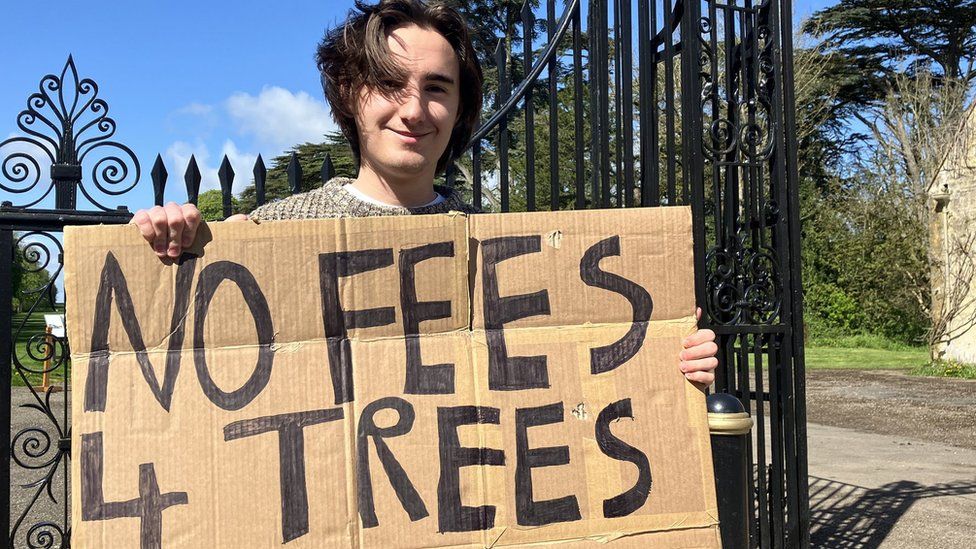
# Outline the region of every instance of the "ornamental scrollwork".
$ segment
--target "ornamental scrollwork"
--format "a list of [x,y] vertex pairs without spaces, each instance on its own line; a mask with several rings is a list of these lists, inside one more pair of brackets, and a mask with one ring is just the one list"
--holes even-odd
[[708,274],[706,281],[707,308],[714,323],[724,325],[768,325],[779,321],[782,298],[782,286],[779,274],[781,267],[777,253],[771,246],[746,242],[745,231],[740,231],[726,244],[712,247],[706,254],[706,267]]
[[[104,196],[122,195],[134,188],[142,175],[138,160],[131,148],[110,139],[115,135],[117,124],[109,115],[109,106],[98,94],[98,85],[90,78],[79,78],[73,59],[70,55],[60,75],[48,74],[41,79],[38,90],[28,97],[27,106],[16,118],[18,127],[24,134],[0,141],[0,189],[24,197],[24,202],[13,206],[26,208],[37,205],[54,193],[56,209],[75,209],[78,190],[96,208],[107,212],[112,209],[98,201]],[[86,180],[83,167],[87,165],[91,167]]]
[[775,135],[772,127],[773,45],[766,19],[762,14],[762,7],[731,9],[724,5],[715,4],[715,13],[727,18],[745,18],[745,21],[736,21],[732,28],[746,28],[746,35],[727,40],[720,32],[729,30],[706,15],[699,20],[699,78],[701,82],[699,105],[705,117],[702,148],[707,160],[713,162],[738,161],[759,164],[770,159],[774,151]]
[[[16,296],[25,313],[13,326],[13,350],[11,354],[13,374],[28,391],[27,402],[20,405],[22,409],[31,411],[39,420],[12,435],[10,458],[13,466],[27,472],[28,479],[10,487],[28,491],[27,504],[20,512],[10,516],[13,521],[8,539],[11,547],[43,548],[68,547],[70,534],[68,527],[49,522],[41,522],[28,526],[24,525],[42,497],[56,505],[65,506],[68,459],[70,455],[70,426],[68,421],[66,397],[69,351],[65,334],[28,333],[36,324],[31,320],[48,311],[57,311],[57,283],[62,267],[63,249],[59,240],[48,232],[31,231],[17,234],[13,244],[17,262],[24,273],[49,272],[49,277],[24,288]],[[48,387],[39,387],[39,380],[46,375],[53,381]]]
[[[701,85],[699,104],[703,117],[702,151],[713,185],[706,185],[704,209],[706,217],[713,218],[711,240],[706,253],[706,309],[716,325],[766,325],[779,322],[782,303],[781,259],[771,244],[773,231],[781,222],[779,207],[774,199],[770,162],[775,152],[776,130],[773,102],[775,75],[773,70],[774,44],[769,25],[769,0],[755,7],[738,6],[707,0],[709,7],[698,23],[698,44],[700,48],[698,74]],[[723,230],[718,229],[727,222],[730,226]]]
[[42,522],[34,525],[28,530],[26,538],[28,549],[51,549],[59,547],[64,548],[68,547],[68,534],[57,524],[50,522]]

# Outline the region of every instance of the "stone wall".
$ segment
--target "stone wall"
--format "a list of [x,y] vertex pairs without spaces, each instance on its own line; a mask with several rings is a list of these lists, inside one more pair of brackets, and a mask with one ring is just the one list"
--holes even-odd
[[930,233],[933,257],[932,289],[934,310],[942,310],[948,321],[946,339],[932,350],[941,358],[976,364],[976,108],[972,108],[958,140],[947,156],[929,191],[934,212]]

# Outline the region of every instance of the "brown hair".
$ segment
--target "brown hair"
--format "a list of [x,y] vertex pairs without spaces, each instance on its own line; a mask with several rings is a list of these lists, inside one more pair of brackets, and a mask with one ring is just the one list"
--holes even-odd
[[387,42],[388,33],[396,27],[412,23],[424,28],[433,30],[444,36],[456,54],[460,70],[460,98],[458,118],[446,150],[437,163],[436,172],[441,173],[448,164],[462,154],[470,138],[481,111],[483,96],[482,88],[483,78],[482,71],[472,44],[466,22],[454,8],[444,4],[427,4],[420,0],[381,0],[377,5],[368,5],[360,0],[355,0],[355,10],[351,10],[345,24],[328,32],[318,47],[316,58],[326,98],[331,105],[333,117],[351,146],[356,159],[360,162],[360,144],[354,116],[354,105],[363,87],[391,98],[397,93],[402,82],[406,79],[405,70],[395,63]]

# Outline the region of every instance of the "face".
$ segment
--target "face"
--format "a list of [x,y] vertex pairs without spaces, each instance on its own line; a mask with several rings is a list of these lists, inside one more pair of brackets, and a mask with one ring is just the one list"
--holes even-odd
[[459,63],[448,41],[438,32],[412,24],[394,29],[388,38],[389,48],[406,72],[407,80],[398,93],[389,98],[364,88],[360,94],[356,117],[363,166],[392,181],[421,178],[432,180],[438,160],[446,149],[458,117],[459,101]]

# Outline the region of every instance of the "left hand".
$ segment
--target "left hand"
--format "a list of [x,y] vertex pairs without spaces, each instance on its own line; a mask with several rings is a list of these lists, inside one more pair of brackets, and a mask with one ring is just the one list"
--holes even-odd
[[[716,336],[711,329],[700,329],[693,334],[684,339],[683,344],[684,349],[679,353],[680,362],[679,367],[688,380],[707,386],[713,382],[715,377],[714,372],[718,365],[718,360],[716,356],[718,349],[717,345],[714,341]],[[702,312],[699,307],[696,312],[696,318],[700,320]]]

